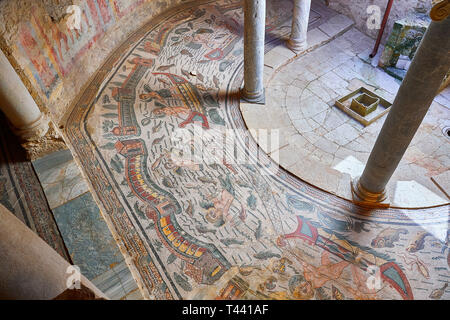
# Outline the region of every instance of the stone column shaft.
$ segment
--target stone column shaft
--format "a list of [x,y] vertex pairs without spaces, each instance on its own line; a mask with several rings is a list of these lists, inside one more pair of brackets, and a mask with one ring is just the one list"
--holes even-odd
[[433,21],[425,34],[408,71],[400,87],[394,102],[373,148],[363,173],[358,182],[351,187],[355,195],[364,202],[371,202],[375,203],[384,201],[385,187],[393,174],[425,116],[441,84],[444,77],[450,68],[450,39],[449,35],[450,25],[450,17],[440,22]]
[[307,35],[309,19],[311,4],[311,0],[294,0],[294,5],[292,23],[291,33],[290,38],[287,43],[287,46],[292,50],[297,53],[303,51],[307,48]]
[[0,81],[0,108],[6,116],[13,127],[13,131],[21,138],[26,140],[44,135],[48,129],[48,121],[45,121],[43,116],[35,102],[4,54],[0,51],[0,70],[1,74]]
[[242,91],[242,98],[249,102],[262,102],[264,98],[263,73],[264,63],[265,24],[266,8],[265,0],[244,0],[244,87]]

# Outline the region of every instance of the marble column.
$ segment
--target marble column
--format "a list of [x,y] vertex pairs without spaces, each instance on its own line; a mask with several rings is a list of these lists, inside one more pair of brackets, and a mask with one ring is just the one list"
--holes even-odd
[[11,124],[15,134],[23,140],[28,140],[41,137],[48,131],[48,122],[40,111],[38,107],[16,72],[0,49],[0,108],[6,116]]
[[264,103],[264,98],[263,73],[264,63],[265,24],[266,8],[265,0],[244,0],[244,86],[241,93],[242,99],[248,102],[259,103]]
[[396,169],[426,114],[446,74],[450,68],[450,39],[449,35],[450,25],[450,17],[440,22],[432,21],[425,34],[399,90],[389,113],[380,132],[361,177],[352,183],[352,189],[354,200],[363,204],[381,204],[386,201],[385,187]]
[[287,42],[287,46],[293,51],[297,53],[301,52],[307,49],[307,35],[309,19],[311,4],[311,0],[294,0],[294,5],[292,23],[291,33],[290,38]]
[[[25,299],[30,300],[45,300],[54,298],[66,290],[73,282],[70,281],[73,274],[70,268],[70,264],[43,240],[3,206],[0,203],[0,299],[17,300]],[[75,280],[80,280],[80,284],[88,288],[98,297],[107,298],[98,288],[82,275]]]

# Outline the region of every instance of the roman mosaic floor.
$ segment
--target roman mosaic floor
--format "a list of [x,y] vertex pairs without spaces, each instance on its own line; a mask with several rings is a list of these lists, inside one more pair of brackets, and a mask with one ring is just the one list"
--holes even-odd
[[[274,150],[262,150],[247,130],[249,106],[239,104],[238,92],[242,82],[243,50],[242,34],[243,14],[240,2],[223,0],[188,3],[148,23],[115,51],[74,103],[64,122],[65,137],[71,152],[63,151],[37,161],[34,165],[73,262],[80,266],[83,273],[111,298],[122,299],[450,299],[448,286],[450,262],[448,244],[449,205],[417,210],[392,209],[368,211],[302,180],[281,168],[269,156]],[[287,91],[293,82],[284,83],[275,71],[290,60],[298,66],[305,56],[296,59],[292,53],[281,45],[290,30],[291,1],[268,1],[266,72],[268,105],[284,94],[272,94],[273,90]],[[329,53],[328,45],[355,31],[350,20],[314,3],[311,17],[310,47]],[[224,159],[218,156],[223,136],[227,129],[237,133],[233,152]],[[274,112],[266,109],[259,114],[260,121],[277,121],[280,117],[292,123],[289,110]],[[348,59],[342,55],[333,55],[325,63],[345,63]],[[294,81],[301,78],[289,67],[282,72]],[[245,154],[245,161],[233,161],[235,155]],[[199,147],[205,148],[204,154],[191,153]]]

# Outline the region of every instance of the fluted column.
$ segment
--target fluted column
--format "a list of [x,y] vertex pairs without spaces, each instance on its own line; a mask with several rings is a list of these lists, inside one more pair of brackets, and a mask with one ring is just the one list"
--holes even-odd
[[6,116],[13,127],[14,133],[23,140],[27,140],[43,136],[48,130],[48,122],[40,111],[38,107],[28,91],[2,51],[0,49],[0,108]]
[[291,33],[290,38],[287,42],[287,46],[292,50],[297,53],[298,53],[307,49],[307,34],[309,19],[311,4],[311,0],[294,0],[294,5],[292,23]]
[[440,21],[432,21],[425,34],[408,71],[402,83],[389,113],[379,134],[362,175],[359,180],[352,182],[352,189],[354,201],[369,204],[381,203],[386,200],[385,188],[392,175],[397,167],[426,114],[441,84],[444,77],[450,68],[450,39],[449,35],[450,25],[450,17]]
[[241,96],[244,100],[249,102],[260,103],[264,102],[263,70],[264,66],[264,53],[265,31],[265,23],[266,7],[265,0],[244,0],[244,86],[241,93]]

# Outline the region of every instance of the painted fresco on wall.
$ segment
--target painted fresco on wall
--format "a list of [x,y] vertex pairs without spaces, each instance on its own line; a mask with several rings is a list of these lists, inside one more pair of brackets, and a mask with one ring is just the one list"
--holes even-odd
[[[42,92],[49,98],[58,84],[58,80],[64,78],[72,71],[74,66],[98,40],[102,38],[120,19],[125,18],[145,2],[150,0],[86,0],[78,2],[81,9],[80,22],[80,29],[72,29],[68,27],[67,18],[54,22],[39,6],[35,5],[30,21],[21,22],[19,29],[19,40],[16,45],[19,52],[20,61],[26,61],[25,71],[34,79]],[[167,3],[161,2],[159,7]]]

